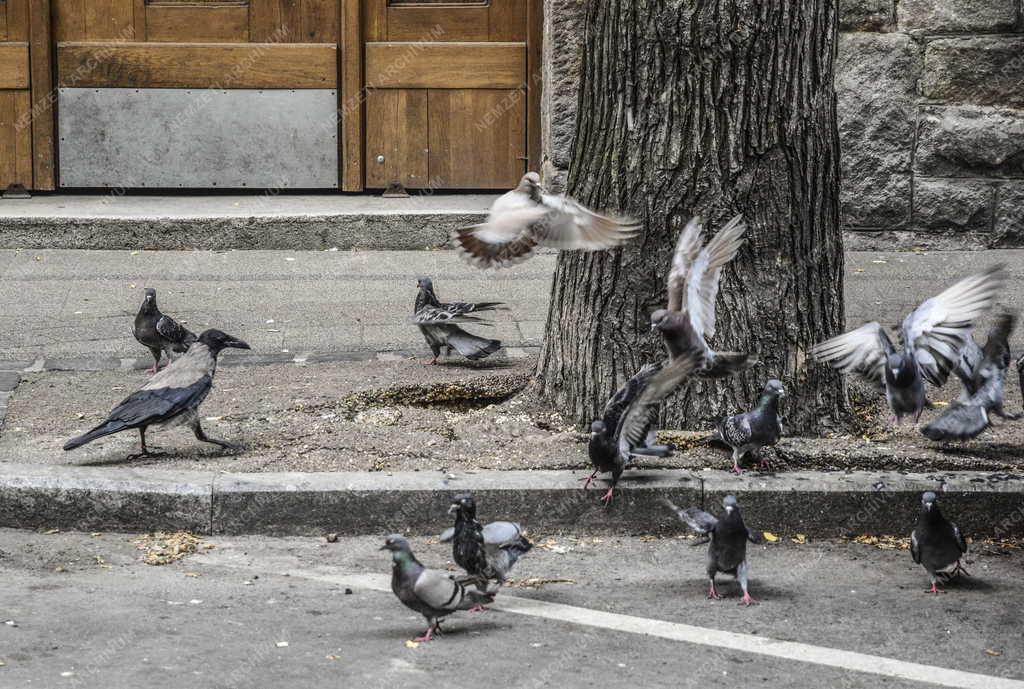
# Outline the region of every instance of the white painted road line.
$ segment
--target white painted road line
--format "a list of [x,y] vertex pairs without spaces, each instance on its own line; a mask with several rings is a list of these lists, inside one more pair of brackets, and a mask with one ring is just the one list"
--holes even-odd
[[[492,606],[497,610],[614,631],[633,633],[682,642],[814,664],[863,673],[961,689],[1024,689],[1024,681],[998,677],[909,662],[878,656],[690,625],[606,612],[502,594]],[[338,574],[309,570],[293,570],[288,572],[290,576],[333,583],[342,586],[391,593],[389,576],[368,574]]]

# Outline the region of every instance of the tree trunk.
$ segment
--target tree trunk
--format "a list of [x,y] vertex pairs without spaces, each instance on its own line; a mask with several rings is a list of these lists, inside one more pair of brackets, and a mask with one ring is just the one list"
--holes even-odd
[[747,242],[723,275],[717,313],[716,349],[756,352],[762,363],[743,376],[719,382],[693,381],[669,403],[663,420],[670,427],[698,427],[714,417],[747,409],[769,377],[781,378],[791,396],[784,408],[789,430],[812,431],[847,408],[838,375],[808,358],[809,345],[838,333],[843,323],[842,244],[838,220],[839,152],[833,72],[837,33],[836,0],[589,0],[581,90],[568,193],[592,207],[630,212],[644,221],[644,234],[619,251],[594,253],[562,252],[558,260],[537,382],[540,397],[580,424],[595,418],[614,389],[647,362],[664,357],[660,339],[650,333],[649,314],[666,303],[665,281],[677,234],[694,213],[705,216],[705,241],[731,216],[742,211],[748,223]]

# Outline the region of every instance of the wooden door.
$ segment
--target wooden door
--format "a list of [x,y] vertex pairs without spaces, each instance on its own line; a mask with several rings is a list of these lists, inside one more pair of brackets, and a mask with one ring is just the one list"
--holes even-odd
[[366,187],[381,188],[397,182],[410,189],[504,189],[514,186],[528,167],[528,138],[537,126],[529,106],[539,90],[539,82],[530,85],[528,75],[534,72],[530,49],[531,20],[529,0],[401,0],[365,0],[366,162]]
[[0,0],[0,192],[13,185],[42,190],[53,189],[53,113],[50,95],[49,0]]
[[[339,112],[359,120],[360,112],[348,113],[338,107],[354,84],[339,67],[339,54],[359,61],[357,0],[55,0],[57,75],[61,97],[60,146],[62,185],[66,187],[74,164],[73,186],[224,186],[361,188],[361,170],[342,164],[346,157],[361,156],[361,144],[354,152],[341,134]],[[299,178],[273,183],[274,167],[289,169]],[[323,175],[302,177],[302,168],[319,166]],[[194,166],[195,184],[188,184],[189,166]],[[105,169],[122,166],[121,173],[106,175]],[[217,183],[218,175],[228,175],[227,185]],[[168,122],[152,122],[166,112]],[[346,31],[354,31],[355,42],[348,41]],[[110,158],[89,160],[96,153]],[[281,156],[281,166],[275,165],[275,155]]]

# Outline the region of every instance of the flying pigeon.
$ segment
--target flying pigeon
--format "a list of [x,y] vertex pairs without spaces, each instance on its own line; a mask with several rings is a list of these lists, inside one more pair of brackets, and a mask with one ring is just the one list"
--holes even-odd
[[733,375],[758,363],[749,353],[717,352],[711,349],[707,342],[716,332],[716,303],[721,272],[724,266],[733,259],[744,241],[743,235],[747,227],[739,214],[730,220],[707,245],[702,247],[703,222],[699,216],[691,219],[680,234],[668,278],[668,302],[666,308],[654,311],[651,315],[651,330],[661,333],[669,357],[675,357],[694,347],[703,353],[696,375],[711,378],[719,378]]
[[990,413],[1009,420],[1017,420],[1020,416],[1007,414],[1004,410],[1005,379],[1010,360],[1008,340],[1015,323],[1015,317],[1010,314],[1001,314],[990,331],[984,349],[978,348],[972,337],[968,341],[968,346],[956,370],[963,383],[964,388],[959,399],[951,404],[940,416],[922,429],[922,433],[931,440],[946,441],[971,439],[981,434],[990,424]]
[[746,558],[746,547],[747,541],[757,544],[762,541],[761,534],[750,531],[745,525],[735,496],[727,495],[723,500],[724,513],[717,518],[695,507],[684,509],[679,508],[666,498],[660,501],[674,512],[680,520],[698,534],[710,536],[707,560],[707,573],[710,583],[708,599],[720,600],[721,596],[716,588],[715,581],[716,574],[720,572],[733,575],[739,580],[743,594],[740,604],[748,606],[758,602],[749,595],[748,586],[748,566]]
[[816,345],[810,351],[817,360],[827,362],[844,373],[857,373],[884,389],[896,425],[905,416],[912,415],[916,424],[925,405],[925,381],[937,387],[943,385],[958,362],[974,323],[990,309],[1006,277],[1001,264],[961,280],[938,295],[925,301],[904,319],[901,330],[902,350],[897,350],[879,322],[872,322]]
[[634,455],[665,457],[672,455],[671,447],[656,444],[656,423],[661,403],[679,387],[696,369],[700,354],[692,349],[687,356],[681,356],[670,362],[646,365],[613,395],[606,404],[602,418],[592,421],[588,452],[594,470],[585,480],[584,489],[588,488],[599,472],[612,472],[611,485],[601,500],[610,506],[620,476]]
[[502,310],[507,311],[508,309],[503,302],[463,302],[441,303],[434,290],[431,278],[421,276],[418,280],[418,287],[420,291],[417,301],[418,305],[422,299],[422,303],[456,316],[483,311]]
[[441,633],[440,620],[454,612],[493,602],[493,595],[467,589],[464,584],[439,571],[425,568],[416,558],[407,540],[400,535],[395,534],[387,537],[380,550],[388,550],[392,553],[393,565],[391,587],[397,598],[407,607],[423,615],[429,626],[422,636],[415,638],[418,643],[432,640],[434,633]]
[[567,196],[549,194],[542,188],[539,174],[527,171],[516,188],[499,197],[492,205],[484,223],[456,230],[453,237],[456,248],[463,258],[481,268],[504,267],[529,259],[538,245],[557,249],[594,251],[616,247],[635,236],[642,225],[631,218],[612,218],[595,213]]
[[135,318],[132,333],[136,340],[149,349],[154,359],[154,365],[148,372],[157,373],[162,353],[166,352],[169,361],[173,359],[172,353],[185,353],[190,345],[196,341],[196,335],[170,317],[160,312],[156,299],[156,289],[146,288],[144,292],[144,300]]
[[938,506],[936,494],[930,491],[922,494],[922,508],[911,536],[911,554],[914,562],[922,565],[928,573],[931,583],[931,588],[925,592],[938,594],[945,592],[937,587],[937,582],[940,577],[946,580],[961,573],[968,574],[959,561],[967,551],[967,545],[957,526],[943,516]]
[[442,534],[442,542],[453,541],[453,559],[476,582],[478,590],[487,591],[487,581],[495,581],[500,586],[506,581],[508,573],[519,558],[534,546],[525,536],[519,524],[506,521],[492,522],[483,527],[477,520],[475,500],[470,494],[454,496],[448,512],[455,515],[455,524],[450,536]]
[[433,357],[429,364],[436,364],[443,348],[449,356],[453,349],[470,360],[480,360],[499,350],[502,343],[498,340],[479,337],[471,334],[459,327],[456,323],[474,323],[487,324],[484,320],[467,312],[460,313],[443,307],[452,305],[435,305],[431,302],[436,300],[430,280],[420,279],[418,283],[419,288],[415,302],[413,321],[419,328],[432,352]]
[[718,434],[722,441],[732,449],[733,470],[738,474],[742,473],[739,462],[749,452],[760,454],[761,448],[775,446],[784,431],[779,414],[779,400],[785,396],[785,390],[781,381],[772,378],[766,384],[757,403],[751,411],[721,419],[717,425]]
[[138,429],[140,435],[141,457],[150,454],[146,444],[146,431],[148,427],[188,423],[198,440],[230,449],[240,449],[238,445],[207,436],[201,426],[198,408],[212,389],[219,353],[226,348],[250,349],[249,344],[215,329],[210,329],[203,332],[185,354],[174,361],[148,381],[146,385],[130,395],[112,410],[104,422],[83,435],[70,440],[63,446],[66,452],[102,437],[130,429]]

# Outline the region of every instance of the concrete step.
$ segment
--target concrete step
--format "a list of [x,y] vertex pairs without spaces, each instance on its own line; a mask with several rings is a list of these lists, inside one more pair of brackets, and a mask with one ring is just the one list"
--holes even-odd
[[0,248],[125,249],[309,249],[436,249],[446,246],[451,230],[481,221],[496,195],[480,194],[417,194],[400,199],[363,195],[283,195],[279,194],[188,196],[145,196],[111,193],[100,195],[45,194],[22,200],[0,200]]

